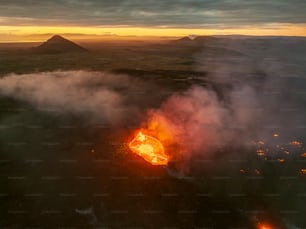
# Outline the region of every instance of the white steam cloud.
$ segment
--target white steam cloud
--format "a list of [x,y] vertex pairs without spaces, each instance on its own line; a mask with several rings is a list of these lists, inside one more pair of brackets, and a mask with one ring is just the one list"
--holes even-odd
[[124,98],[116,88],[124,89],[132,85],[129,78],[123,75],[115,75],[107,73],[90,72],[82,71],[59,71],[55,72],[51,72],[27,74],[21,75],[11,74],[0,79],[0,94],[15,98],[29,103],[40,109],[58,113],[81,113],[88,114],[88,117],[106,121],[112,123],[118,122],[122,118],[123,112],[126,108],[124,104]]

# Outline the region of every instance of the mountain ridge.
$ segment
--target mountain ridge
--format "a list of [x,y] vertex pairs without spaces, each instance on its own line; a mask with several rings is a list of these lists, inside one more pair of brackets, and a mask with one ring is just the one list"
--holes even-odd
[[88,50],[77,44],[59,35],[53,35],[53,36],[44,42],[40,45],[34,48],[33,49],[34,52],[43,53],[67,53],[84,52],[88,51]]

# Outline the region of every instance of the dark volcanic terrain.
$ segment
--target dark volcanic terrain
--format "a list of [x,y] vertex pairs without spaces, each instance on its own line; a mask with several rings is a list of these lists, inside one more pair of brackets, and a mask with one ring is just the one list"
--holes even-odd
[[[76,44],[58,35],[41,44],[0,45],[0,228],[237,228],[259,228],[263,225],[269,225],[273,228],[305,228],[306,152],[305,144],[306,130],[305,110],[306,98],[306,39],[291,37],[198,37],[194,39],[184,38],[179,40],[154,42],[110,41],[92,43],[80,42]],[[168,98],[185,98],[186,91],[212,92],[214,100],[207,100],[204,107],[215,103],[227,112],[218,131],[233,131],[235,137],[209,152],[204,148],[191,155],[185,162],[172,160],[168,167],[153,166],[131,153],[127,146],[132,133],[142,125],[152,108],[161,111]],[[215,118],[219,109],[211,109]],[[179,118],[181,114],[174,114],[171,119]]]

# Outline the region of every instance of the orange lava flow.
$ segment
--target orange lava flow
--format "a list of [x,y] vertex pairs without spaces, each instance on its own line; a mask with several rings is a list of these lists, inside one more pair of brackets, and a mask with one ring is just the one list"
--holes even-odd
[[140,156],[145,160],[153,165],[167,165],[169,160],[165,152],[164,148],[162,144],[157,138],[144,134],[140,131],[136,136],[129,144],[129,148],[135,153]]
[[270,226],[265,224],[261,224],[259,228],[260,229],[272,229],[272,227],[270,227]]

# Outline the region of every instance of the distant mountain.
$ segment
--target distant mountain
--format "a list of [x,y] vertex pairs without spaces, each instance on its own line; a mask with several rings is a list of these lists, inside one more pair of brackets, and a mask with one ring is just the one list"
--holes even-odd
[[188,36],[185,37],[181,38],[176,41],[181,42],[191,42],[194,40],[192,39]]
[[213,36],[196,36],[192,38],[188,36],[181,38],[175,41],[175,43],[181,44],[194,45],[200,45],[205,43],[206,42],[218,40],[219,39]]
[[203,42],[214,41],[219,39],[213,36],[198,36],[193,40],[198,43],[201,42],[199,43]]
[[179,39],[169,42],[173,44],[171,45],[186,46],[193,46],[197,44],[198,43],[194,42],[194,40],[188,36],[184,37],[183,37]]
[[71,41],[63,37],[58,35],[55,35],[37,47],[36,47],[32,49],[34,52],[41,53],[63,53],[80,52],[84,52],[88,51],[86,49]]
[[220,38],[213,36],[196,36],[192,38],[188,36],[172,41],[173,46],[196,48],[206,56],[215,56],[213,57],[220,56],[229,56],[233,57],[242,56],[243,54],[235,49],[231,49],[226,47],[225,44],[227,44],[226,39],[228,38]]

